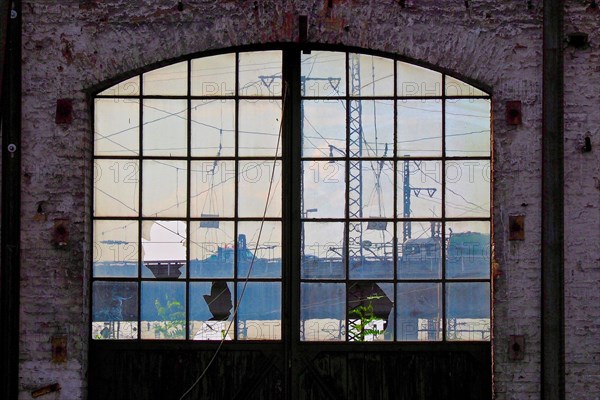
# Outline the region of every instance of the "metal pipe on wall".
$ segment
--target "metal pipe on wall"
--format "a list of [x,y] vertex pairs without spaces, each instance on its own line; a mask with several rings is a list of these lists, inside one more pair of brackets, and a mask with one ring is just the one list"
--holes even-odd
[[563,90],[563,1],[551,0],[544,0],[543,45],[543,81],[542,176],[542,283],[541,380],[541,398],[545,400],[565,400],[564,375],[564,238],[564,165],[563,142],[564,130],[563,103],[564,99]]

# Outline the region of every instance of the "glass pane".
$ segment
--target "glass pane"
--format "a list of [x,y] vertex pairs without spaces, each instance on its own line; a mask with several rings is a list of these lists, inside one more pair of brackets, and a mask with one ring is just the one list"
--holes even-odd
[[138,155],[139,151],[139,101],[132,99],[96,99],[94,107],[94,151],[95,155],[108,155],[127,156]]
[[[394,60],[363,54],[349,54],[349,77],[351,84],[351,96],[392,96],[394,93]],[[361,86],[352,89],[353,77],[359,80],[354,83]]]
[[[360,104],[362,117],[361,119],[362,137],[362,157],[393,157],[394,127],[394,105],[393,101],[383,100],[377,100],[373,101],[367,100],[362,100],[358,101],[350,101],[353,106]],[[349,136],[353,138],[351,131]]]
[[345,341],[345,306],[346,302],[345,283],[301,283],[300,329],[300,339],[303,341]]
[[301,276],[305,279],[343,279],[345,276],[345,269],[344,222],[303,222],[302,241],[303,241],[302,256],[302,269]]
[[321,158],[344,157],[346,154],[346,116],[345,103],[339,100],[326,101],[320,100],[303,100],[302,105],[303,118],[302,125],[302,145],[303,157],[317,157]]
[[446,96],[485,96],[489,94],[468,84],[457,79],[447,75],[446,78],[445,88],[445,92]]
[[271,221],[243,221],[245,222],[238,222],[237,263],[238,261],[237,270],[238,278],[242,279],[247,277],[254,278],[277,278],[281,277],[282,232],[281,227],[281,222]]
[[238,151],[240,156],[268,156],[273,157],[281,155],[282,150],[282,141],[280,137],[280,129],[282,118],[282,113],[281,102],[272,100],[256,101],[242,101],[239,102],[239,136]]
[[121,82],[99,93],[98,92],[98,96],[136,96],[140,94],[140,80],[139,76],[135,76],[131,78]]
[[437,279],[441,277],[442,243],[441,226],[441,222],[404,221],[398,223],[397,227],[398,243],[398,279]]
[[186,307],[185,282],[142,282],[141,293],[142,300],[141,307],[141,339],[185,339],[186,333]]
[[442,74],[438,72],[403,62],[397,62],[397,96],[413,96],[417,97],[432,96],[442,96]]
[[301,83],[304,89],[302,95],[315,97],[322,96],[344,96],[346,93],[346,73],[346,54],[342,52],[313,51],[309,54],[301,54]]
[[116,217],[131,216],[138,216],[139,204],[139,166],[138,161],[132,160],[121,160],[97,159],[94,163],[94,216],[112,216]]
[[190,195],[191,207],[190,213],[193,218],[206,216],[207,218],[228,217],[234,217],[235,183],[235,161],[229,161],[207,160],[205,161],[195,161],[191,163],[191,191]]
[[281,71],[282,55],[282,51],[261,51],[259,52],[247,52],[239,54],[239,86],[238,93],[243,96],[280,96],[282,91]]
[[447,321],[446,330],[447,340],[490,340],[490,285],[487,283],[448,283],[446,286],[446,315]]
[[210,157],[235,156],[235,102],[232,100],[194,100],[191,104],[191,155],[194,157]]
[[95,220],[94,225],[93,272],[94,277],[138,277],[138,225],[137,221],[118,220]]
[[233,277],[234,255],[235,242],[234,237],[234,223],[229,221],[208,220],[190,222],[190,276],[193,278],[220,278]]
[[349,273],[351,279],[359,279],[388,278],[390,279],[394,277],[393,257],[393,223],[386,221],[371,221],[367,222],[350,222],[349,237]]
[[143,216],[166,217],[185,217],[187,212],[187,165],[186,161],[165,160],[147,160],[143,162]]
[[489,217],[490,213],[490,196],[491,176],[490,161],[480,160],[470,160],[468,161],[447,161],[445,165],[446,173],[446,198],[445,200],[447,217]]
[[394,313],[392,312],[394,307],[394,286],[392,283],[358,282],[351,282],[348,287],[348,340],[358,342],[381,341],[392,341],[394,338]]
[[305,218],[341,218],[345,216],[345,200],[346,196],[345,173],[345,161],[305,161],[302,163],[303,171],[302,193],[305,210],[312,209],[316,209],[317,211],[305,214]]
[[475,221],[466,221],[464,222],[448,222],[446,225],[446,278],[475,278],[490,279],[490,226],[489,222]]
[[92,290],[93,294],[92,303],[92,339],[137,339],[138,335],[138,298],[137,283],[133,282],[110,282],[94,281]]
[[439,100],[399,100],[397,104],[398,131],[397,136],[398,143],[397,154],[400,157],[406,157],[441,156],[442,152],[442,102]]
[[179,100],[147,99],[143,101],[143,152],[144,156],[187,156],[187,100]]
[[191,91],[192,96],[227,96],[235,94],[235,53],[227,54],[195,59],[191,61]]
[[397,303],[397,329],[399,341],[437,341],[442,340],[442,293],[441,284],[437,283],[401,283],[397,285],[398,302]]
[[490,157],[490,120],[491,122],[490,108],[491,104],[489,100],[464,99],[466,100],[446,100],[446,156],[477,156]]
[[[266,217],[280,217],[282,208],[281,197],[281,161],[261,160],[251,161],[239,162],[238,187],[238,215],[241,217],[262,217],[265,212],[265,205],[267,205],[266,212]],[[272,184],[270,184],[272,178]]]
[[188,65],[187,61],[178,63],[148,72],[143,75],[143,95],[188,95],[187,84],[187,75]]
[[185,278],[186,274],[186,224],[182,221],[142,221],[142,258],[143,264],[142,273],[142,277],[165,279]]
[[231,282],[219,281],[205,282],[190,283],[190,301],[189,310],[190,314],[189,333],[190,340],[232,340],[234,337],[234,327],[231,323],[233,310],[233,285]]
[[398,162],[398,188],[397,203],[399,216],[407,218],[441,218],[442,214],[442,161],[424,161],[418,160],[412,161],[406,160]]
[[277,282],[251,282],[249,283],[238,283],[238,300],[239,304],[238,317],[238,338],[241,340],[281,340],[281,283]]
[[393,194],[394,196],[393,185],[394,175],[393,162],[380,160],[360,162],[362,186],[361,190],[363,218],[392,218],[394,213]]

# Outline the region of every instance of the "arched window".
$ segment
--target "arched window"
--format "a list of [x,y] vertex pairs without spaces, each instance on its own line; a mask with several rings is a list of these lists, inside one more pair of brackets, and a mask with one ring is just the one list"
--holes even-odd
[[230,341],[369,342],[438,341],[486,341],[490,339],[490,245],[491,201],[490,95],[449,75],[379,54],[287,48],[261,51],[240,51],[188,59],[134,76],[98,93],[94,98],[94,162],[92,300],[91,339]]

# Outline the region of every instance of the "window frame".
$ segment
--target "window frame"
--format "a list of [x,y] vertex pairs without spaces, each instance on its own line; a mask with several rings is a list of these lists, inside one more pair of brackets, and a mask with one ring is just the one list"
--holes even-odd
[[[254,51],[281,50],[283,55],[282,68],[284,76],[300,76],[299,61],[301,52],[308,49],[315,51],[341,51],[347,54],[354,53],[384,57],[394,61],[394,70],[396,71],[396,61],[407,62],[442,74],[442,92],[440,96],[397,96],[397,84],[394,84],[394,95],[381,97],[394,101],[394,119],[396,119],[396,102],[403,99],[418,100],[440,100],[442,104],[442,138],[446,137],[445,109],[447,100],[460,99],[484,99],[490,101],[491,109],[491,95],[471,96],[447,96],[444,91],[447,76],[457,79],[455,74],[448,74],[446,71],[392,54],[347,47],[287,44],[289,45],[278,45],[253,46],[225,49],[213,52],[206,52],[164,62],[146,67],[126,76],[129,78],[137,76],[141,78],[143,74],[161,67],[175,64],[182,61],[188,61],[188,93],[184,96],[144,96],[142,91],[137,96],[98,96],[102,91],[126,79],[115,79],[93,90],[92,99],[104,98],[109,99],[125,98],[138,99],[143,110],[142,100],[146,98],[180,98],[188,101],[187,135],[188,156],[169,158],[167,159],[184,160],[189,168],[192,160],[203,159],[190,156],[191,137],[190,128],[191,120],[189,103],[197,97],[191,95],[190,70],[191,60],[201,57],[224,54]],[[301,148],[300,107],[303,97],[301,93],[299,79],[291,79],[287,96],[276,97],[285,102],[284,109],[291,109],[283,122],[283,130],[289,133],[282,138],[283,149],[281,156],[276,158],[283,162],[282,216],[278,219],[283,223],[281,244],[299,249],[301,241],[301,226],[303,219],[297,211],[301,209],[300,203],[301,171],[299,166],[303,158],[296,149]],[[282,264],[290,267],[282,269],[281,283],[282,301],[282,315],[281,319],[283,334],[282,340],[275,340],[275,344],[291,341],[303,345],[348,346],[357,346],[361,343],[345,341],[336,342],[310,341],[300,341],[300,317],[299,313],[300,285],[303,280],[300,277],[300,254],[293,254],[286,250],[282,256]],[[395,339],[390,342],[366,343],[367,346],[381,345],[398,346],[415,344],[422,345],[448,345],[452,343],[469,343],[473,341],[457,342],[446,340],[446,296],[442,295],[442,313],[442,341],[405,342]],[[138,283],[138,320],[141,324],[141,282],[145,280],[140,272],[136,278],[122,280],[123,278],[109,279],[102,277],[97,278],[93,276],[93,260],[91,260],[91,269],[90,290],[93,296],[93,283],[99,281],[129,281]],[[479,220],[488,222],[490,229],[490,260],[492,256],[493,230],[492,197],[492,186],[490,181],[490,212],[487,218],[463,218],[470,221]],[[490,267],[490,274],[487,279],[469,279],[468,282],[486,282],[490,288],[490,335],[493,328],[491,314],[492,280]],[[477,158],[470,157],[469,160],[481,159],[490,162],[490,170],[493,169],[492,150],[492,115],[490,109],[490,156]],[[448,160],[460,160],[466,157],[450,157],[445,154],[445,140],[443,140],[442,156],[430,158],[443,163]],[[394,216],[390,218],[394,226],[394,237],[400,232],[396,227],[406,219],[398,216],[398,211],[395,209]],[[189,286],[191,281],[187,270],[188,276],[184,281],[186,285],[186,322],[189,321]],[[394,148],[393,156],[388,159],[394,164],[394,171],[397,171],[397,164],[406,159],[397,155]],[[442,257],[442,274],[439,281],[444,291],[447,279],[445,275],[445,257]],[[395,246],[394,255],[394,286],[398,285],[397,272],[397,251]],[[440,221],[443,227],[447,221],[461,221],[461,218],[446,218],[443,213]],[[232,98],[236,102],[245,99],[256,99],[252,96],[241,96],[236,93]],[[233,342],[245,345],[264,343],[271,341],[238,341]],[[471,81],[461,78],[460,80],[477,89],[482,86]],[[442,193],[445,193],[445,169],[442,167]],[[115,156],[98,156],[94,154],[93,159],[115,159]],[[138,270],[142,270],[141,249],[138,253]],[[198,344],[214,345],[214,341],[193,341]],[[394,121],[394,142],[397,143],[397,123]],[[141,215],[134,220],[139,221],[139,230],[142,231],[141,222],[145,219]],[[189,336],[189,330],[186,323],[186,342],[192,342]],[[347,210],[344,219],[346,225],[351,222]],[[148,342],[139,335],[133,342]],[[394,189],[394,204],[396,208],[398,190]],[[111,220],[132,220],[132,218],[119,218],[105,217]],[[140,153],[137,157],[141,167],[144,156]],[[396,336],[396,311],[394,307],[394,331]],[[422,219],[410,217],[411,221],[425,220],[429,222],[431,218]],[[92,228],[93,221],[105,219],[103,217],[94,217],[92,212]],[[348,102],[354,99],[348,92],[345,97]],[[193,221],[189,214],[189,206],[185,221]],[[143,126],[143,111],[140,112],[140,126]],[[394,173],[394,186],[397,188],[397,173]],[[187,195],[190,196],[190,184],[188,176]],[[93,315],[93,305],[90,301],[90,316]],[[350,158],[347,153],[343,158],[349,163]],[[190,256],[188,247],[186,255],[189,264]],[[90,339],[92,339],[92,325],[90,321]],[[346,273],[345,282],[352,281]],[[94,115],[94,101],[92,101],[92,115]],[[231,220],[244,220],[234,216]],[[143,146],[140,134],[140,150]],[[141,248],[141,232],[138,237]],[[236,277],[232,280],[236,282],[240,279]],[[367,222],[368,218],[358,220]],[[429,159],[427,156],[418,159]],[[349,168],[345,168],[347,176]],[[441,248],[445,248],[444,240]],[[394,287],[395,298],[397,289]],[[291,314],[285,311],[291,309]],[[239,159],[234,157],[235,163]],[[446,231],[442,227],[442,234]],[[91,210],[95,209],[92,203]],[[191,239],[188,233],[187,240]],[[234,324],[233,330],[237,331]]]

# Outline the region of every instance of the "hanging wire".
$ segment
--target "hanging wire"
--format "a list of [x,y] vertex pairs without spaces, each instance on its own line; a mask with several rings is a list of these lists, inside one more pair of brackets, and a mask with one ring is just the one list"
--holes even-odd
[[[210,360],[202,372],[190,387],[184,393],[178,400],[182,400],[196,387],[206,374],[217,357],[236,318],[245,293],[254,264],[260,243],[268,208],[270,201],[276,167],[277,159],[275,158],[273,162],[267,195],[256,242],[251,261],[236,305],[233,312],[231,320],[228,325],[218,346]],[[276,154],[278,153],[281,140],[283,125],[283,118],[280,124],[276,147]],[[284,81],[283,105],[286,103],[287,89]]]

